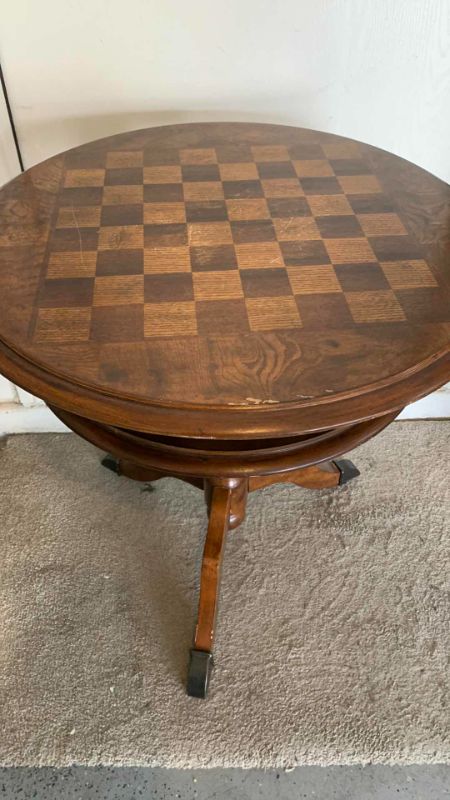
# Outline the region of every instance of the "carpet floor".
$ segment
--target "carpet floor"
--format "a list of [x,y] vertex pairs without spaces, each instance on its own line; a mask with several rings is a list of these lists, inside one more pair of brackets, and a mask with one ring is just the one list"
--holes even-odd
[[289,486],[273,486],[250,496],[247,521],[228,537],[225,555],[214,670],[207,702],[186,697],[184,683],[196,612],[199,568],[206,518],[201,492],[171,478],[157,483],[155,490],[112,474],[99,465],[100,452],[73,435],[25,435],[3,440],[0,456],[0,764],[7,765],[125,764],[189,768],[211,766],[269,767],[308,764],[450,762],[449,710],[448,699],[450,492],[450,422],[398,422],[352,454],[362,476],[341,489],[315,492]]

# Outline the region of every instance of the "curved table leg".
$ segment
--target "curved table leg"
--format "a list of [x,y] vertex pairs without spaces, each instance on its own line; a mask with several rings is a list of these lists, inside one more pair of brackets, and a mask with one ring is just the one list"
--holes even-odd
[[320,489],[337,487],[346,483],[360,474],[359,470],[355,466],[349,459],[337,459],[333,461],[328,461],[280,474],[278,473],[260,476],[251,477],[249,480],[249,492],[272,484],[281,482],[292,483],[301,487],[309,489]]
[[205,490],[209,513],[209,523],[205,541],[201,571],[198,617],[194,640],[194,646],[191,651],[187,685],[187,694],[193,697],[206,698],[210,674],[213,665],[212,650],[217,612],[221,566],[226,535],[230,526],[233,492],[241,492],[241,481],[230,484],[213,482],[205,486]]

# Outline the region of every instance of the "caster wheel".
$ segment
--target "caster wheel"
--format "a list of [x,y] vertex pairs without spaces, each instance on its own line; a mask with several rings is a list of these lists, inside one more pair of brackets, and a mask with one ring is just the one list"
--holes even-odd
[[191,649],[190,654],[190,660],[188,672],[187,689],[188,696],[206,699],[208,688],[211,670],[213,665],[213,661],[212,654],[208,652],[199,650]]
[[101,461],[102,466],[103,466],[118,475],[119,475],[119,465],[117,459],[110,455],[106,455]]
[[334,462],[335,466],[337,467],[340,473],[339,485],[343,485],[360,475],[359,471],[352,462],[348,459],[340,459],[335,461]]

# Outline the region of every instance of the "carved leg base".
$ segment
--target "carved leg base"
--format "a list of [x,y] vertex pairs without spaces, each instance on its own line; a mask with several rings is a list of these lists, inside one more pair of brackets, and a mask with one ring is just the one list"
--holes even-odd
[[[247,498],[249,492],[280,482],[288,482],[307,489],[318,489],[339,487],[360,474],[349,459],[339,459],[296,469],[289,472],[241,478],[199,478],[177,475],[181,479],[203,489],[209,517],[208,531],[206,535],[202,562],[198,616],[193,648],[191,649],[187,680],[187,695],[205,700],[207,695],[213,664],[212,650],[214,638],[220,583],[220,574],[226,535],[229,530],[237,528],[245,518]],[[102,465],[119,475],[140,481],[152,482],[171,474],[138,465],[125,459],[107,455],[102,459]]]
[[286,439],[208,440],[166,436],[150,436],[139,432],[107,425],[52,407],[55,414],[72,430],[110,455],[103,457],[102,465],[118,474],[150,484],[164,477],[176,477],[204,491],[209,518],[201,570],[198,616],[188,673],[187,692],[191,697],[206,698],[213,662],[212,653],[216,622],[221,565],[227,531],[238,527],[244,519],[248,493],[272,484],[287,482],[306,489],[338,488],[360,474],[351,461],[339,457],[377,434],[398,415],[398,409],[380,417],[361,421],[338,428]]

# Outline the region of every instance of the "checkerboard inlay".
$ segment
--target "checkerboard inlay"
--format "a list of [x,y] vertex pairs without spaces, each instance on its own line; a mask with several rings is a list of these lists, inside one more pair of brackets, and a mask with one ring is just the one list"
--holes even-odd
[[426,301],[426,293],[439,288],[418,244],[412,239],[356,144],[310,144],[292,146],[224,146],[182,149],[113,151],[106,153],[100,165],[67,162],[49,248],[45,277],[40,289],[34,338],[41,342],[132,341],[155,337],[205,336],[289,329],[319,330],[411,321]]

